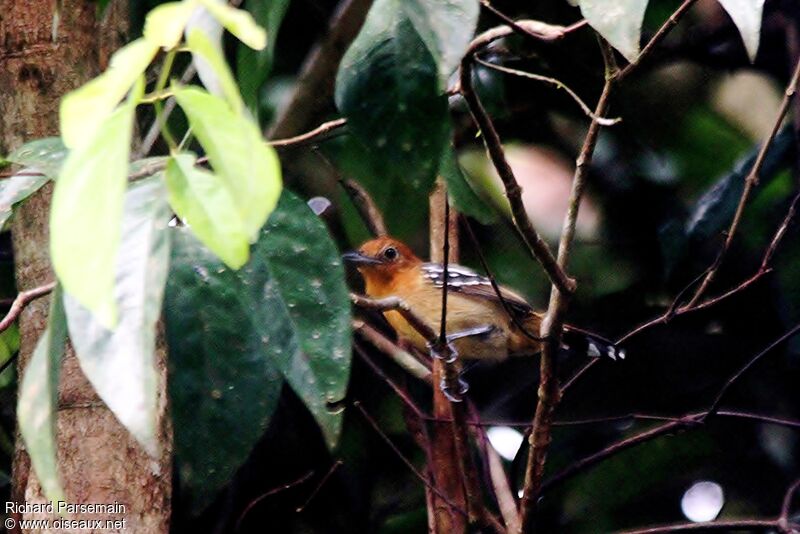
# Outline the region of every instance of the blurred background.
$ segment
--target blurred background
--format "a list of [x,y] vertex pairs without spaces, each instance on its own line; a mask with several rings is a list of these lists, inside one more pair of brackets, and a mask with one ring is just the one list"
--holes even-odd
[[[772,127],[791,72],[800,54],[800,4],[793,0],[766,0],[759,57],[751,65],[734,24],[715,0],[700,0],[644,65],[613,93],[610,115],[623,121],[602,131],[591,169],[588,194],[582,205],[570,274],[578,280],[579,290],[570,308],[568,321],[614,339],[664,312],[678,293],[713,263],[736,205],[747,165]],[[424,459],[408,427],[404,405],[375,373],[355,356],[342,443],[334,453],[328,452],[311,417],[287,387],[272,425],[232,483],[199,518],[175,506],[174,532],[406,533],[427,531],[424,488],[417,478],[350,402],[359,400],[403,455],[422,467]],[[625,415],[635,413],[677,416],[706,409],[731,373],[800,320],[800,246],[796,224],[790,228],[773,260],[774,272],[721,304],[645,331],[625,344],[626,361],[601,361],[569,389],[557,413],[559,422],[574,422],[619,416],[616,420],[557,426],[547,466],[550,476],[590,453],[654,425]],[[654,523],[777,514],[786,488],[800,473],[798,458],[800,428],[717,416],[703,425],[629,449],[547,491],[541,504],[541,532],[607,532]],[[589,120],[565,93],[549,85],[480,67],[475,70],[480,94],[503,139],[533,224],[554,242],[560,228],[576,160]],[[370,236],[337,180],[338,175],[358,181],[372,194],[392,233],[410,243],[421,257],[428,257],[428,192],[407,182],[382,180],[381,170],[365,160],[345,131],[315,145],[281,152],[288,187],[307,198],[322,197],[323,215],[344,252]],[[504,215],[497,181],[463,101],[452,96],[453,139],[464,176],[477,198],[470,222],[497,280],[519,290],[538,308],[546,307],[550,285],[536,262],[530,258]],[[754,274],[800,183],[796,135],[800,114],[796,110],[775,141],[733,247],[708,295],[720,294]],[[490,421],[490,443],[505,458],[515,486],[521,488],[521,422],[530,422],[535,408],[538,361],[515,361],[504,364],[474,366],[466,376],[483,421]],[[253,88],[264,130],[269,132],[296,90],[297,78],[310,51],[326,37],[336,0],[291,0],[277,35],[274,56]],[[603,83],[602,58],[592,31],[585,28],[554,44],[514,36],[497,42],[479,56],[486,61],[561,79],[593,108]],[[798,336],[766,355],[726,395],[722,408],[800,420],[800,340]],[[567,25],[580,20],[580,12],[563,0],[524,2],[494,0],[491,5],[510,16]],[[0,375],[3,399],[0,444],[4,482],[11,466],[14,386],[13,366]],[[373,357],[429,411],[429,391],[377,354]],[[645,41],[679,5],[679,1],[651,0],[644,26]],[[10,245],[7,233],[0,235],[0,287],[8,298],[14,295]],[[330,94],[321,93],[309,110],[309,127],[338,116]],[[144,14],[159,2],[131,0],[133,35],[140,31]],[[462,233],[460,263],[481,270],[474,244]],[[581,356],[564,353],[560,368],[565,379],[587,362]],[[232,65],[252,70],[231,39],[227,51]],[[494,14],[483,10],[480,30],[503,23]],[[0,347],[0,361],[16,350],[12,332]],[[243,8],[256,9],[259,2],[244,1]]]

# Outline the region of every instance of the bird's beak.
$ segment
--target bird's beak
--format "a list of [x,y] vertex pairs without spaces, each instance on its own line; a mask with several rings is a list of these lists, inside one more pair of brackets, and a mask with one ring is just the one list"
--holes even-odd
[[356,264],[381,264],[381,261],[365,255],[357,251],[351,251],[342,255],[342,259],[347,262],[350,262]]

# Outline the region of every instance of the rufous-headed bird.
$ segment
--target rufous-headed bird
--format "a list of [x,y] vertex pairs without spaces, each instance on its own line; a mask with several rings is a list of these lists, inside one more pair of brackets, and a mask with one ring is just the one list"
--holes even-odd
[[[517,293],[503,286],[494,287],[490,279],[462,266],[448,264],[446,281],[444,265],[423,262],[408,246],[394,238],[383,236],[365,242],[358,250],[344,254],[344,259],[355,264],[364,278],[366,295],[371,298],[399,297],[435,331],[439,331],[442,309],[442,288],[446,282],[448,290],[446,328],[448,338],[461,358],[503,360],[510,356],[537,354],[541,349],[542,342],[538,335],[543,314],[537,312]],[[562,344],[568,350],[582,352],[593,357],[605,356],[624,359],[624,353],[607,340],[572,326],[565,326]],[[427,340],[396,310],[384,311],[385,317],[400,337],[425,353],[429,349]]]

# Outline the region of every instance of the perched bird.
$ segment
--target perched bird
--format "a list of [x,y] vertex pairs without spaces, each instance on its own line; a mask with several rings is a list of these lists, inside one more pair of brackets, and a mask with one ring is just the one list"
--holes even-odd
[[[490,279],[462,266],[449,263],[445,280],[445,267],[440,264],[423,262],[409,247],[394,238],[383,236],[365,242],[358,250],[344,254],[344,259],[355,264],[364,279],[366,296],[373,298],[399,297],[435,331],[439,331],[442,308],[442,289],[445,283],[448,289],[446,327],[447,337],[461,358],[503,360],[510,356],[533,355],[541,351],[542,339],[538,337],[543,314],[536,312],[518,293],[501,286],[494,287]],[[594,357],[607,356],[613,359],[624,358],[624,352],[605,339],[572,326],[565,326],[562,341],[564,348]],[[396,310],[384,311],[385,317],[400,337],[422,351],[428,351],[428,341]]]

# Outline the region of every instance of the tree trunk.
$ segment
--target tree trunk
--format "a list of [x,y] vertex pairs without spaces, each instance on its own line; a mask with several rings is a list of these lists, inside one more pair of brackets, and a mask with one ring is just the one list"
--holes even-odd
[[[30,140],[58,134],[58,108],[60,96],[90,79],[106,66],[110,52],[124,42],[127,29],[127,1],[113,0],[101,23],[96,19],[97,3],[86,0],[0,0],[0,144],[5,153]],[[124,505],[124,513],[117,515],[73,515],[72,519],[125,519],[125,530],[132,532],[167,532],[169,528],[171,489],[171,449],[165,395],[166,365],[164,344],[159,342],[158,365],[161,370],[160,436],[162,456],[157,460],[150,459],[98,397],[84,376],[70,347],[64,357],[59,390],[58,436],[59,467],[68,501],[74,504],[96,503]],[[46,186],[17,209],[12,229],[17,286],[21,292],[53,280],[48,252],[48,220],[52,186]],[[18,436],[13,467],[12,497],[16,502],[38,503],[46,501],[22,443]],[[30,304],[20,317],[21,345],[19,360],[20,376],[45,326],[49,299],[44,298]],[[32,514],[17,519],[41,518],[48,516]]]

